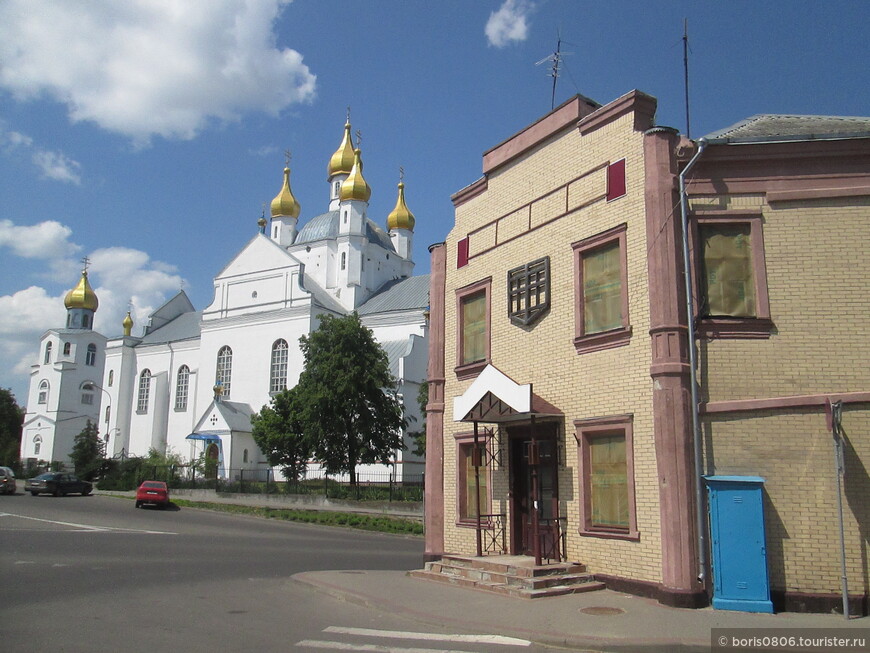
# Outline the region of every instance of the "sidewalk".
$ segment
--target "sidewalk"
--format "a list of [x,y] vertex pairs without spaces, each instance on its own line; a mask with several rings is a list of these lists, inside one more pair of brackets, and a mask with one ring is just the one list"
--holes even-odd
[[[822,628],[839,630],[847,636],[862,636],[870,633],[870,618],[856,618],[846,621],[841,615],[791,613],[757,614],[717,610],[710,608],[694,610],[665,607],[653,600],[606,590],[555,597],[529,600],[510,598],[409,577],[403,571],[321,571],[299,573],[293,579],[314,587],[335,597],[438,626],[517,637],[540,643],[583,650],[624,652],[645,651],[680,652],[710,651],[711,645],[711,629],[715,628],[766,629]],[[734,651],[749,651],[735,647]]]

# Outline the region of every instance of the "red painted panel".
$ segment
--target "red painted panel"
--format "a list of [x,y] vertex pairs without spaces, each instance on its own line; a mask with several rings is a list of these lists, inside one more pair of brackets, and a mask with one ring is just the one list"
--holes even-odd
[[457,255],[457,269],[467,265],[469,256],[469,245],[468,236],[458,242]]
[[625,158],[608,165],[607,176],[607,201],[613,200],[626,194],[625,163]]

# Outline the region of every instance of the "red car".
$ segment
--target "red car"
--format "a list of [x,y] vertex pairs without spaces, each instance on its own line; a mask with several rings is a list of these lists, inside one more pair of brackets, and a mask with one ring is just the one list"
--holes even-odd
[[169,491],[166,483],[161,481],[144,481],[137,490],[136,496],[135,507],[139,508],[146,503],[164,508],[170,504]]

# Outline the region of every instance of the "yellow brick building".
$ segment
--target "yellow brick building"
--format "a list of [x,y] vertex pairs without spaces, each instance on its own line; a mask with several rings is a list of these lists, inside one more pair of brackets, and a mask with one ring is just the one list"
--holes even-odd
[[[818,536],[820,522],[831,532],[836,499],[830,433],[825,434],[824,399],[846,400],[843,427],[853,445],[846,464],[856,469],[846,487],[851,570],[859,595],[867,595],[867,474],[862,465],[870,390],[864,301],[851,269],[843,264],[844,245],[870,237],[868,135],[847,141],[848,155],[832,147],[829,158],[849,169],[840,177],[802,169],[794,153],[819,144],[794,138],[784,145],[736,143],[746,130],[711,140],[701,151],[671,129],[654,127],[655,98],[635,90],[603,106],[579,95],[483,154],[483,177],[454,195],[455,224],[444,243],[432,246],[429,394],[427,425],[427,558],[434,561],[446,553],[530,555],[540,563],[564,559],[581,562],[611,587],[657,597],[669,605],[704,606],[712,590],[704,476],[763,476],[770,583],[777,606],[814,608],[837,596],[837,542]],[[689,217],[695,320],[689,325],[683,268],[681,211]],[[752,298],[721,280],[742,264],[754,272]],[[697,366],[693,376],[687,334],[697,330]],[[736,312],[740,317],[704,314],[719,303]],[[697,428],[693,428],[692,376],[697,379]],[[678,181],[683,170],[689,199],[681,205]],[[695,442],[701,443],[701,469],[696,469]],[[753,245],[736,257],[734,242]],[[798,167],[782,176],[784,160]]]

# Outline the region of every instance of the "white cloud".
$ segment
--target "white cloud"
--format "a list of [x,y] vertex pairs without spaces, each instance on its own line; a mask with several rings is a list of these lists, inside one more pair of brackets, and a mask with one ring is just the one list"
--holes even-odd
[[82,164],[69,158],[61,152],[48,150],[34,144],[33,140],[30,136],[14,131],[0,131],[0,148],[7,154],[19,153],[22,149],[29,152],[31,160],[41,171],[42,177],[80,185],[81,181],[80,169]]
[[32,259],[44,259],[50,261],[70,256],[81,250],[81,246],[69,241],[72,232],[70,228],[56,221],[51,220],[42,222],[31,226],[18,226],[9,220],[0,220],[0,247],[7,247],[18,257]]
[[146,145],[152,136],[189,139],[206,127],[210,120],[233,121],[249,110],[275,114],[292,104],[313,99],[316,79],[295,49],[276,47],[273,24],[289,0],[212,0],[198,2],[170,0],[90,0],[86,2],[55,2],[47,0],[5,0],[0,6],[0,84],[21,100],[49,97],[66,104],[72,121],[92,121],[104,129],[128,136],[138,145]]
[[484,30],[489,44],[499,48],[504,47],[512,43],[526,40],[528,31],[527,17],[534,8],[534,4],[526,0],[505,0],[501,7],[496,11],[491,13]]
[[[39,337],[48,329],[64,327],[67,313],[63,301],[67,291],[77,283],[82,265],[70,255],[82,248],[70,242],[71,230],[58,222],[48,221],[32,226],[20,227],[7,220],[0,220],[0,246],[8,247],[14,255],[24,258],[49,259],[57,271],[64,270],[63,288],[59,294],[53,295],[44,288],[35,285],[8,295],[0,296],[0,387],[12,387],[20,404],[25,403],[30,366],[37,361]],[[95,317],[95,329],[108,336],[120,335],[129,303],[133,301],[134,334],[140,333],[148,315],[161,305],[182,287],[183,281],[175,266],[159,260],[152,260],[146,252],[124,247],[97,249],[90,254],[89,280],[98,297],[99,307]]]
[[79,163],[68,158],[61,153],[41,150],[35,152],[32,158],[34,164],[42,170],[44,177],[55,180],[68,182],[80,185],[81,179],[78,171],[82,168]]

